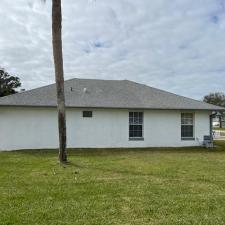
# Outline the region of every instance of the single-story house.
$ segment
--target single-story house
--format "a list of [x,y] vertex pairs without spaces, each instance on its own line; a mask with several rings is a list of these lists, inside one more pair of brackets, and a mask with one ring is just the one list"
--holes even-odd
[[[65,81],[65,89],[67,118],[67,146],[70,148],[105,148],[138,147],[167,147],[196,146],[202,144],[204,135],[210,135],[210,127],[211,115],[213,111],[220,111],[225,109],[199,101],[184,97],[138,83],[127,80],[108,80],[86,79],[72,79]],[[56,84],[52,84],[43,87],[0,98],[0,150],[58,148],[58,136],[56,88]]]

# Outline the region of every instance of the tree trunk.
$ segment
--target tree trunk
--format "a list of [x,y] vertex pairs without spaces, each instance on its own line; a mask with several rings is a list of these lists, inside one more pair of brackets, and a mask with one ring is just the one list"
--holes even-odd
[[58,115],[58,119],[59,141],[59,160],[62,164],[67,162],[66,141],[66,122],[65,105],[64,84],[63,60],[62,49],[62,23],[61,4],[61,0],[52,0],[52,35],[53,53],[54,61],[55,73],[56,87],[57,93]]
[[219,115],[219,127],[222,128],[222,115]]

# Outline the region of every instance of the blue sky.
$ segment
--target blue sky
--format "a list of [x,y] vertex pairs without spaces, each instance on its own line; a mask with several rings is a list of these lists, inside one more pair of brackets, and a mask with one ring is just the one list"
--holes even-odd
[[[200,99],[207,93],[217,91],[225,91],[225,0],[219,0],[132,0],[62,0],[63,6],[63,45],[65,78],[69,79],[74,77],[108,79],[128,79],[186,96]],[[0,42],[0,66],[4,68],[11,73],[20,76],[24,88],[29,89],[49,84],[54,82],[54,75],[52,59],[51,38],[51,0],[47,0],[46,4],[41,3],[41,0],[19,0],[15,1],[1,0],[0,13],[1,17],[0,24],[1,29]]]

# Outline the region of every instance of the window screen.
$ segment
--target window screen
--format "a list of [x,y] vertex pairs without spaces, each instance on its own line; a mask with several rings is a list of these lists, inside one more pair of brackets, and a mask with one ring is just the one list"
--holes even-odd
[[92,117],[92,111],[83,111],[83,117]]
[[143,112],[129,112],[129,137],[132,138],[142,138],[143,136]]
[[194,136],[194,117],[193,113],[181,113],[181,138],[185,139],[186,138],[193,138]]

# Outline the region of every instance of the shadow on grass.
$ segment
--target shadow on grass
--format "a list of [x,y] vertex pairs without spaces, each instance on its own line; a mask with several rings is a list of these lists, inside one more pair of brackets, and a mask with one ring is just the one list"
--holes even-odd
[[97,167],[93,164],[86,165],[82,165],[78,163],[75,163],[70,161],[67,165],[70,167],[73,167],[77,169],[83,169],[99,171],[103,172],[107,172],[111,174],[113,173],[118,174],[126,175],[139,176],[152,176],[153,174],[148,173],[144,173],[140,171],[133,171],[121,169],[113,168],[110,169],[101,167]]
[[225,151],[225,141],[223,140],[216,140],[218,141],[214,141],[214,143],[217,148],[224,149]]
[[[185,147],[175,148],[171,147],[163,148],[85,148],[81,149],[81,148],[68,149],[68,156],[78,156],[82,157],[89,156],[95,157],[106,156],[113,156],[130,155],[128,156],[139,154],[139,155],[144,154],[155,154],[172,153],[170,154],[179,153],[191,154],[196,153],[217,153],[215,152],[221,153],[225,152],[225,141],[224,143],[220,143],[216,142],[216,147],[212,149],[208,148],[208,149],[201,147]],[[54,156],[54,157],[58,155],[58,150],[56,149],[31,149],[27,150],[24,150],[10,151],[11,153],[24,154],[38,156],[36,155],[44,156],[42,155]]]
[[[61,164],[62,167],[67,168],[74,168],[78,174],[80,170],[91,170],[100,171],[108,173],[112,173],[124,175],[141,176],[155,176],[155,174],[150,172],[146,172],[140,171],[130,168],[118,168],[113,166],[112,168],[108,168],[100,166],[91,161],[87,165],[84,161],[84,163],[78,159],[76,162],[76,157],[81,157],[85,159],[85,157],[112,157],[112,161],[114,157],[120,156],[114,159],[121,159],[121,156],[124,157],[128,156],[127,160],[129,160],[129,157],[146,157],[146,156],[150,157],[155,154],[183,154],[187,155],[192,154],[221,154],[225,154],[225,148],[223,144],[219,145],[221,143],[216,143],[217,147],[213,149],[208,149],[200,147],[194,147],[172,148],[137,148],[103,149],[68,149],[68,156],[69,162],[66,164]],[[53,156],[57,162],[58,150],[56,149],[40,149],[38,150],[25,150],[6,152],[10,154],[13,153],[17,155],[27,155],[35,157],[46,157],[46,161]],[[75,156],[71,158],[71,156]],[[173,156],[176,157],[176,155]],[[163,174],[160,175],[163,176]]]

